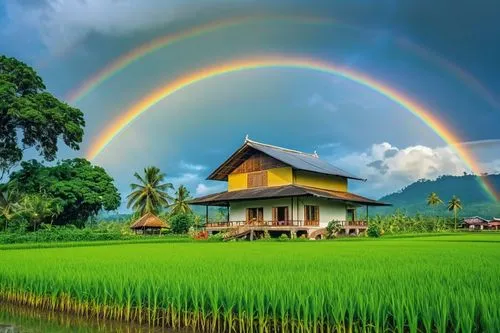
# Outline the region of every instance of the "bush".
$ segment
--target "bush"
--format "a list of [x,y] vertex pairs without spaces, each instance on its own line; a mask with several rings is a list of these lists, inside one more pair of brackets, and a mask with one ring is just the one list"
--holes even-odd
[[337,233],[341,230],[341,227],[340,222],[333,220],[329,222],[326,228],[326,237],[329,238],[335,238]]
[[288,235],[284,233],[283,234],[282,233],[278,239],[280,241],[288,241],[290,239]]
[[194,218],[193,214],[180,213],[174,215],[169,218],[169,222],[172,233],[177,234],[185,234],[189,231],[190,227],[194,225]]
[[376,224],[370,224],[367,230],[367,235],[370,237],[376,238],[380,237],[382,233],[381,230],[380,226]]

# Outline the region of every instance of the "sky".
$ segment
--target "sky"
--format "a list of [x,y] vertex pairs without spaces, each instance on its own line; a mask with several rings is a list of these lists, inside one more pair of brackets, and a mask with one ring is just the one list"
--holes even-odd
[[[5,0],[0,3],[0,53],[20,59],[37,70],[52,94],[83,110],[86,120],[85,137],[79,152],[60,146],[59,159],[85,156],[104,130],[133,105],[152,92],[182,76],[207,67],[242,59],[253,59],[266,56],[303,57],[319,60],[369,76],[424,106],[456,133],[462,147],[468,149],[483,172],[500,173],[500,31],[496,15],[500,10],[500,3],[494,0],[455,2],[452,10],[446,0],[350,1],[248,1],[214,0],[197,1],[161,0]],[[124,201],[135,172],[149,165],[159,166],[175,185],[185,184],[194,196],[225,190],[227,184],[205,180],[206,176],[242,144],[246,135],[258,141],[318,154],[333,164],[369,180],[349,183],[351,191],[374,198],[396,191],[418,179],[431,179],[448,174],[458,175],[471,171],[439,135],[405,108],[370,88],[340,76],[298,68],[262,68],[228,74],[195,83],[159,101],[119,133],[93,161],[106,169],[115,180]],[[149,53],[102,82],[87,94],[75,100],[71,94],[94,75],[124,54],[157,38],[187,32],[199,26],[236,19],[239,23],[191,36]],[[32,150],[26,157],[37,157]]]

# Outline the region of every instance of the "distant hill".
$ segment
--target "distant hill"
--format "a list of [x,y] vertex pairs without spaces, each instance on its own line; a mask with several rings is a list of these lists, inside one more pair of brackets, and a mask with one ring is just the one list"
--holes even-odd
[[420,180],[411,184],[399,191],[385,196],[379,200],[393,204],[393,207],[388,207],[378,208],[372,211],[379,214],[391,213],[396,209],[400,209],[410,214],[421,213],[426,214],[426,213],[446,215],[451,213],[446,211],[446,205],[436,208],[427,207],[426,200],[427,196],[432,192],[436,192],[438,195],[446,204],[454,194],[460,198],[464,209],[460,212],[460,216],[471,216],[478,215],[486,218],[490,218],[494,216],[500,217],[500,203],[491,201],[479,182],[486,181],[494,188],[497,193],[500,193],[500,174],[495,175],[477,176],[473,175],[453,176],[442,176],[434,180]]

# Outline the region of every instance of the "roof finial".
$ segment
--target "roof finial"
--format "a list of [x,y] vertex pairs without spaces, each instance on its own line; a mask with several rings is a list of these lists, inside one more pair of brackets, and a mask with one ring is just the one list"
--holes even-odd
[[313,155],[318,158],[319,158],[319,155],[318,155],[316,150],[315,149]]
[[247,133],[245,137],[245,141],[246,143],[249,139],[249,135]]

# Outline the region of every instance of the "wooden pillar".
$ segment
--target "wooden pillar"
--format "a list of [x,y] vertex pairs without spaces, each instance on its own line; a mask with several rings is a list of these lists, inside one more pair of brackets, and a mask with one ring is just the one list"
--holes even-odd
[[208,205],[206,205],[206,210],[205,214],[206,212],[205,220],[206,226],[208,223]]
[[254,232],[253,228],[250,232],[250,241],[253,241],[254,237]]
[[230,219],[230,205],[228,201],[227,206],[227,221],[229,225]]
[[368,223],[369,213],[369,207],[370,206],[366,205],[366,221],[364,222]]
[[291,197],[291,217],[292,225],[294,225],[294,221],[293,206],[293,197]]

